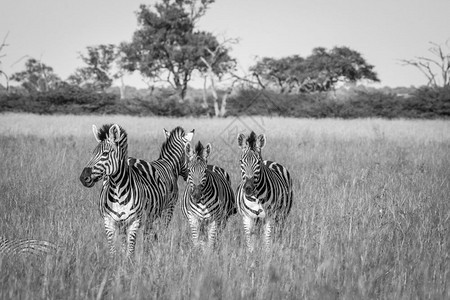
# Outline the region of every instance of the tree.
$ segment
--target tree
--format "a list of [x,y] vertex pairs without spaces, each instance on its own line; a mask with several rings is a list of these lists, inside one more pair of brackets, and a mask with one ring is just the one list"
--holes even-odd
[[347,47],[335,47],[328,52],[324,47],[314,48],[312,54],[305,61],[307,72],[307,78],[315,79],[316,83],[322,90],[327,91],[334,87],[337,82],[356,82],[363,79],[379,82],[377,75],[373,70],[374,66],[367,63],[360,53]]
[[50,90],[55,89],[62,80],[53,72],[53,68],[46,65],[39,60],[33,58],[29,58],[25,64],[25,71],[15,73],[11,75],[11,80],[21,82],[23,87],[31,93],[40,92],[46,92]]
[[210,53],[209,58],[199,57],[206,67],[206,69],[201,72],[204,74],[204,86],[203,91],[204,105],[205,109],[208,106],[207,101],[207,81],[210,80],[210,88],[213,99],[214,112],[216,117],[224,117],[226,113],[226,105],[228,96],[231,94],[234,84],[236,81],[235,79],[223,95],[220,108],[219,110],[218,96],[216,88],[216,76],[220,82],[225,74],[232,72],[236,67],[236,60],[232,59],[228,54],[231,49],[226,45],[233,43],[237,43],[237,40],[231,39],[225,39],[220,45],[216,47],[214,51],[208,48],[205,49]]
[[427,86],[436,87],[442,86],[443,87],[450,86],[450,38],[444,45],[440,45],[432,42],[429,43],[433,46],[429,48],[429,52],[434,56],[432,58],[426,57],[416,57],[415,59],[405,60],[401,60],[404,64],[416,67],[428,80]]
[[291,93],[296,87],[299,92],[305,92],[328,91],[334,88],[338,82],[356,82],[363,79],[375,81],[380,81],[373,69],[375,67],[367,63],[360,53],[347,47],[335,47],[329,51],[321,46],[313,50],[311,55],[306,58],[295,55],[278,59],[270,58],[262,58],[256,65],[250,68],[253,72],[268,84],[276,85],[282,93]]
[[[266,57],[257,62],[255,66],[251,67],[250,71],[268,84],[274,84],[278,88],[281,93],[289,93],[298,83],[298,77],[301,76],[304,59],[297,55],[277,59]],[[265,86],[261,81],[264,88]]]
[[[6,40],[8,36],[9,33],[7,33],[4,38],[1,44],[0,45],[0,59],[6,56],[6,54],[1,54],[2,50],[3,52],[4,47],[8,46],[8,44],[6,44]],[[0,75],[3,75],[5,77],[6,83],[6,91],[10,90],[9,89],[9,78],[5,72],[1,69],[1,60],[0,62]]]
[[131,43],[122,44],[122,49],[126,56],[122,66],[132,72],[136,70],[145,76],[169,83],[177,92],[182,101],[185,98],[188,84],[195,70],[203,72],[208,68],[201,59],[211,60],[211,52],[215,52],[220,45],[214,35],[208,32],[195,30],[196,21],[203,16],[209,6],[214,0],[189,1],[185,0],[164,0],[160,3],[155,4],[153,8],[149,6],[141,5],[137,14],[139,27],[135,32]]
[[87,47],[87,55],[80,54],[80,58],[88,67],[78,68],[68,79],[69,82],[78,86],[92,90],[99,90],[103,91],[112,85],[113,80],[118,77],[119,72],[115,73],[113,69],[113,65],[119,54],[116,46],[111,44],[104,45],[92,46]]

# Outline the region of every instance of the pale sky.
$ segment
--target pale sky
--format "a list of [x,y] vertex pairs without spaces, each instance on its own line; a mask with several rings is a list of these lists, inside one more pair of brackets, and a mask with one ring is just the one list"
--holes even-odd
[[[255,57],[280,57],[297,54],[306,58],[315,47],[347,46],[361,53],[368,62],[373,65],[381,81],[380,86],[418,86],[426,84],[426,78],[415,68],[402,65],[398,60],[431,55],[428,51],[430,41],[443,44],[450,38],[450,0],[263,0],[216,0],[199,24],[200,29],[212,32],[221,37],[239,38],[240,42],[233,46],[232,54],[244,71],[255,62]],[[24,70],[25,56],[34,57],[49,66],[64,80],[82,65],[78,52],[85,53],[86,47],[107,43],[118,44],[123,41],[130,41],[133,33],[137,28],[136,12],[141,3],[152,4],[156,1],[128,0],[2,0],[0,7],[0,43],[9,31],[6,42],[8,46],[3,48],[0,68],[9,75]],[[145,86],[138,75],[124,79],[127,85],[141,87]]]

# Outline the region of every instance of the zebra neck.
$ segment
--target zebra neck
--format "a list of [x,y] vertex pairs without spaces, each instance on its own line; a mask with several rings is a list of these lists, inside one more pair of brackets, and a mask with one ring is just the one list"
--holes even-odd
[[255,181],[256,189],[258,190],[265,185],[265,183],[267,180],[269,170],[267,166],[263,163],[261,163],[260,170],[260,175],[258,179],[258,180]]
[[208,174],[208,172],[206,172],[206,180],[204,184],[203,186],[202,184],[202,188],[201,191],[203,195],[206,192],[211,190],[211,186],[212,186],[213,179],[211,174]]
[[174,175],[174,176],[178,176],[181,172],[180,158],[179,160],[176,156],[172,157],[161,157],[160,160],[164,164],[168,166],[173,171]]
[[125,159],[118,172],[115,174],[109,176],[109,184],[110,188],[118,187],[125,188],[123,187],[128,187],[130,183],[130,177],[131,171],[130,173],[130,168]]
[[122,206],[130,203],[130,201],[133,201],[133,191],[131,187],[132,184],[130,176],[131,174],[130,170],[128,166],[124,168],[120,170],[123,170],[117,174],[113,177],[110,177],[105,200],[106,200],[105,205],[111,206],[111,210],[114,211],[118,208],[113,205],[117,205],[115,204]]

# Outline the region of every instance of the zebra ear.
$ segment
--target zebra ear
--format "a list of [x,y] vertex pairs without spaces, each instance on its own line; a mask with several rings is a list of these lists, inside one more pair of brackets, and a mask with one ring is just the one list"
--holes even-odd
[[99,136],[99,132],[96,126],[97,125],[92,125],[92,130],[95,138],[97,142],[100,142]]
[[120,138],[121,132],[119,125],[115,124],[111,126],[109,130],[109,139],[113,142],[118,142]]
[[185,152],[186,156],[190,158],[191,157],[193,156],[193,150],[191,145],[190,142],[187,142],[185,146]]
[[257,146],[260,150],[263,149],[266,143],[266,138],[264,134],[262,134],[257,137]]
[[246,138],[246,137],[243,133],[239,133],[237,138],[238,144],[240,148],[244,148],[245,144],[244,146],[244,142]]
[[186,134],[185,133],[185,137],[189,143],[190,142],[191,142],[194,135],[195,129],[193,129],[193,130]]
[[168,138],[169,140],[170,135],[170,131],[169,133],[164,127],[163,131],[165,135],[167,141]]
[[208,143],[205,147],[203,153],[203,159],[206,160],[209,156],[211,152],[211,148],[212,148],[210,143]]

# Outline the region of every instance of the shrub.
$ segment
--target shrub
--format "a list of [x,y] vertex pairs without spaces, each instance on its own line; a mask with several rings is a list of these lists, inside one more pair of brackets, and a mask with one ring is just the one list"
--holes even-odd
[[[277,116],[308,118],[365,118],[369,117],[394,118],[448,118],[450,114],[450,87],[436,89],[428,88],[418,89],[407,97],[400,96],[394,93],[383,90],[357,88],[348,92],[330,93],[299,94],[285,95],[266,90],[248,89],[241,89],[228,98],[227,109],[227,116],[254,115]],[[56,90],[44,93],[26,94],[19,91],[0,94],[0,111],[27,112],[42,114],[64,113],[77,114],[124,114],[146,116],[152,115],[180,117],[185,116],[210,116],[214,114],[212,99],[208,97],[208,107],[204,107],[201,93],[191,93],[191,97],[183,102],[172,92],[166,89],[160,89],[151,94],[122,100],[117,93],[99,93],[85,90],[71,86],[63,86]]]

